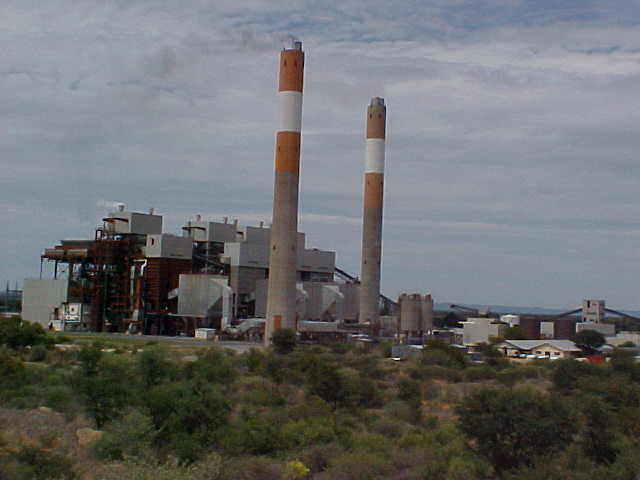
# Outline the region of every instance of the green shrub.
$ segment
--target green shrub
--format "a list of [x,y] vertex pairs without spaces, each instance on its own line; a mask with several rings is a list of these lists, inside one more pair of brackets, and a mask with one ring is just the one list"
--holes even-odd
[[273,345],[274,350],[279,354],[285,355],[290,353],[294,351],[297,343],[295,331],[291,329],[285,328],[280,328],[275,331],[270,339]]
[[312,473],[318,473],[324,471],[328,466],[331,460],[336,457],[344,451],[343,447],[336,443],[328,443],[330,444],[318,445],[314,445],[303,451],[300,456],[301,461],[310,469]]
[[208,348],[205,352],[197,361],[187,363],[184,369],[187,378],[192,380],[197,384],[207,385],[212,384],[229,384],[233,382],[237,375],[233,362],[227,353],[217,348]]
[[231,407],[228,401],[218,387],[214,385],[202,385],[185,381],[158,385],[149,390],[144,397],[144,402],[153,420],[154,426],[158,433],[156,440],[156,445],[167,445],[169,449],[175,451],[184,460],[192,461],[199,455],[202,448],[210,446],[215,442],[219,430],[227,424]]
[[106,423],[114,419],[121,414],[125,406],[129,405],[136,390],[135,377],[131,368],[129,359],[118,356],[107,356],[103,358],[96,346],[83,349],[80,353],[82,367],[74,379],[73,383],[74,387],[83,400],[87,410],[100,428]]
[[264,370],[265,360],[266,362],[265,356],[262,351],[256,348],[251,348],[248,352],[244,353],[241,357],[241,362],[243,362],[247,369],[250,373],[255,374],[262,372]]
[[304,448],[331,442],[337,440],[337,433],[333,419],[329,418],[316,417],[311,419],[290,421],[283,425],[280,434],[282,438],[282,445],[284,449],[290,450],[300,448]]
[[141,353],[136,356],[137,370],[143,382],[144,386],[148,388],[157,385],[170,378],[174,370],[172,362],[168,359],[169,355],[169,351],[167,347],[163,345],[158,345],[146,349]]
[[222,480],[279,480],[283,479],[284,467],[281,462],[265,457],[243,457],[233,459],[225,466],[224,471],[220,478]]
[[437,340],[429,340],[426,344],[422,354],[421,361],[422,365],[434,365],[451,368],[463,368],[467,365],[468,361],[464,353],[457,348],[446,344],[444,342]]
[[0,478],[5,478],[13,480],[74,480],[79,477],[74,470],[73,463],[65,456],[50,452],[34,447],[24,447],[9,458],[4,458],[0,457]]
[[48,351],[47,346],[39,344],[32,347],[29,354],[29,362],[42,362],[47,359]]
[[444,380],[455,383],[462,381],[463,378],[461,370],[457,369],[448,368],[436,365],[428,365],[420,368],[420,378],[425,379],[439,379]]
[[495,369],[490,366],[486,365],[478,365],[466,368],[463,372],[463,379],[468,382],[476,382],[478,381],[496,379],[496,373]]
[[123,460],[124,458],[141,457],[147,454],[157,434],[152,421],[151,417],[142,411],[137,409],[130,408],[123,415],[106,426],[105,433],[94,445],[94,449],[98,457],[102,459],[117,460]]
[[554,362],[551,378],[555,389],[562,393],[569,393],[575,389],[580,378],[590,376],[600,375],[603,371],[597,367],[586,363],[582,363],[572,359],[563,359]]
[[0,347],[0,385],[4,389],[19,385],[24,381],[26,374],[25,368],[22,362],[13,355],[6,348]]
[[555,396],[545,395],[527,390],[510,390],[491,388],[481,388],[466,397],[458,410],[460,429],[476,443],[478,452],[487,458],[498,472],[532,463],[537,456],[550,454],[565,446],[571,441],[576,429],[575,423],[571,410]]
[[223,429],[220,433],[218,441],[224,450],[237,455],[238,453],[246,455],[270,455],[284,449],[282,443],[281,426],[271,418],[264,415],[246,414],[236,420]]
[[370,480],[384,478],[389,478],[388,474],[392,472],[392,466],[387,456],[369,452],[360,452],[346,452],[331,459],[328,467],[326,471],[328,478],[334,478],[342,480]]
[[4,318],[3,316],[0,320],[0,345],[4,344],[10,348],[14,349],[41,344],[49,345],[53,343],[53,339],[47,336],[47,334],[40,324],[28,322],[17,317]]

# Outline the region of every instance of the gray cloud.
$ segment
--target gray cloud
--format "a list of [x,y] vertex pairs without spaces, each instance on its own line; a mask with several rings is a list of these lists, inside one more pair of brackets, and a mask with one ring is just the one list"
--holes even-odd
[[302,39],[307,50],[301,195],[301,226],[314,246],[338,250],[338,263],[357,274],[359,261],[364,109],[371,95],[385,95],[389,108],[383,288],[391,297],[402,291],[432,291],[438,300],[568,307],[587,296],[604,297],[614,307],[639,308],[634,285],[636,248],[640,235],[636,196],[640,173],[635,161],[640,139],[635,133],[640,117],[635,100],[640,92],[639,4],[634,0],[608,5],[597,2],[409,1],[394,5],[377,0],[271,2],[264,0],[173,3],[168,1],[78,2],[60,0],[37,6],[5,1],[0,27],[4,59],[0,74],[0,161],[3,167],[0,220],[10,228],[2,230],[1,282],[36,275],[40,250],[62,238],[88,235],[106,209],[104,199],[125,203],[133,209],[155,208],[166,215],[167,231],[176,231],[188,217],[231,215],[247,222],[269,221],[273,183],[273,147],[277,110],[276,83],[278,50],[294,35]]

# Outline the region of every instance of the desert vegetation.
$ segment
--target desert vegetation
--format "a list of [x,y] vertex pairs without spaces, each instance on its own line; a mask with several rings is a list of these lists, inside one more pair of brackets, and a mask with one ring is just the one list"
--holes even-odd
[[52,344],[66,341],[26,322],[2,320],[0,335],[0,479],[180,480],[273,479],[365,480],[370,479],[580,479],[595,478],[635,479],[640,471],[640,368],[624,350],[617,350],[608,364],[596,366],[569,360],[512,365],[487,346],[484,363],[472,363],[457,349],[432,341],[420,356],[400,363],[389,358],[389,345],[381,344],[362,349],[350,344],[301,346],[285,331],[272,350],[254,349],[242,354],[210,346],[190,351],[142,341],[111,345],[89,340],[76,350],[59,351]]

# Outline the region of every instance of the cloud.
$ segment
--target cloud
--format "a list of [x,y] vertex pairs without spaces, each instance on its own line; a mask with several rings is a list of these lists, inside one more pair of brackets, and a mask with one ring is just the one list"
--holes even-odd
[[640,92],[640,42],[636,33],[640,12],[637,0],[607,5],[592,1],[550,2],[444,0],[389,2],[370,0],[273,2],[265,0],[173,3],[168,1],[86,2],[59,0],[34,7],[15,0],[4,5],[0,34],[4,56],[0,74],[0,161],[3,167],[0,220],[11,227],[0,233],[3,246],[1,282],[36,275],[40,251],[62,238],[87,236],[111,206],[105,199],[116,199],[132,209],[164,212],[166,231],[177,231],[188,217],[238,217],[243,224],[269,220],[273,187],[273,149],[278,110],[276,87],[278,51],[294,36],[303,40],[306,52],[300,223],[313,246],[337,250],[339,264],[356,274],[359,269],[364,112],[370,96],[383,95],[389,107],[384,240],[384,292],[393,297],[402,291],[431,291],[439,301],[568,307],[589,296],[603,297],[613,307],[639,308],[633,282],[639,227],[636,196],[640,172],[635,160],[640,144],[636,131],[640,115],[634,101]]

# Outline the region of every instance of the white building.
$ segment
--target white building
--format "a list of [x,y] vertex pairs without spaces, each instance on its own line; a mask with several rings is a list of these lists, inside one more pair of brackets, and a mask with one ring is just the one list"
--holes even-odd
[[472,346],[481,343],[488,343],[491,337],[501,337],[506,326],[505,324],[498,322],[493,318],[468,318],[466,322],[462,322],[463,328],[463,345],[468,346],[466,345]]
[[581,351],[574,342],[567,340],[506,340],[496,345],[496,348],[506,356],[514,358],[530,358],[553,359],[572,358]]
[[596,323],[600,323],[604,319],[605,315],[605,300],[600,300],[586,299],[582,301],[582,322]]

